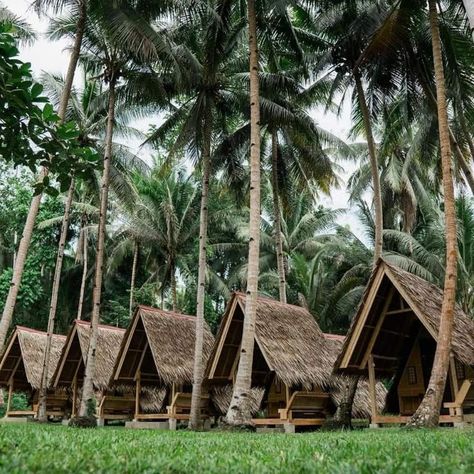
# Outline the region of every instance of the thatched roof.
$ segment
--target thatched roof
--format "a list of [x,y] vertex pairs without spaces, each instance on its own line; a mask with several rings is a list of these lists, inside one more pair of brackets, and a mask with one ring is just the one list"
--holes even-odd
[[[365,344],[368,338],[367,334],[380,314],[380,301],[384,301],[387,295],[385,288],[393,286],[403,299],[423,326],[433,338],[437,341],[443,297],[443,290],[421,278],[392,265],[381,259],[377,264],[371,276],[356,315],[353,320],[346,340],[335,365],[335,370],[341,370],[351,372],[358,372],[358,367],[342,367],[343,360],[350,346],[354,347],[358,344]],[[453,353],[458,360],[468,365],[474,365],[474,321],[456,304],[452,347]],[[366,321],[368,317],[372,318],[372,326],[366,325]]]
[[[47,341],[47,333],[20,326],[17,326],[7,342],[5,351],[0,361],[0,385],[6,385],[10,378],[12,371],[17,367],[14,377],[14,385],[19,388],[36,390],[40,389],[44,354]],[[53,335],[50,356],[50,363],[48,373],[48,384],[50,383],[54,372],[57,366],[61,352],[67,337],[60,335]]]
[[[364,379],[360,379],[357,388],[356,394],[354,399],[352,415],[355,418],[369,418],[371,413],[368,381]],[[331,384],[330,395],[334,405],[337,407],[341,401],[346,380],[350,376],[342,375],[333,375],[331,378]],[[345,340],[345,336],[330,334],[324,334],[329,352],[332,366],[336,360],[342,349]],[[381,381],[376,384],[376,392],[378,411],[380,413],[384,410],[387,394],[387,390]]]
[[[196,321],[196,317],[145,306],[138,306],[121,345],[118,359],[113,372],[112,383],[133,383],[137,370],[141,367],[143,385],[151,385],[192,384],[193,373]],[[204,354],[206,362],[213,345],[214,339],[206,323],[204,329]]]
[[[220,415],[225,415],[230,405],[233,393],[233,386],[229,384],[230,385],[219,386],[213,387],[211,391],[210,397],[215,408]],[[246,403],[248,404],[248,411],[253,417],[257,414],[261,406],[263,398],[265,393],[265,389],[261,387],[254,387],[250,389],[249,395],[246,399]]]
[[[329,385],[332,371],[332,366],[326,346],[324,336],[313,316],[304,308],[279,302],[270,298],[259,296],[257,300],[256,333],[256,344],[260,350],[270,371],[274,371],[277,377],[288,386],[302,385],[307,388],[314,386],[324,387]],[[240,338],[233,340],[231,345],[227,342],[231,336],[229,329],[236,318],[243,319],[246,294],[234,293],[229,303],[218,332],[215,345],[206,370],[206,375],[209,379],[218,378],[220,369],[228,377],[228,368],[219,369],[217,365],[224,362],[219,360],[222,354],[222,349],[226,344],[234,347],[235,356],[225,358],[231,361],[237,357],[237,350]]]
[[[78,364],[80,365],[77,378],[82,379],[88,352],[89,342],[91,330],[90,322],[76,320],[71,327],[59,361],[58,366],[53,378],[54,385],[68,386],[72,383]],[[124,334],[126,329],[105,325],[99,325],[96,355],[96,362],[95,375],[93,383],[96,390],[104,390],[107,388]]]

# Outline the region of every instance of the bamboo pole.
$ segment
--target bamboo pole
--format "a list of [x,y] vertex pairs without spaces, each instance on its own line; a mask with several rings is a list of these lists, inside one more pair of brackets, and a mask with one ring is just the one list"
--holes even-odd
[[371,427],[377,427],[376,421],[378,413],[377,412],[376,389],[375,370],[375,366],[372,354],[369,355],[367,366],[368,364],[369,384],[369,390],[371,409]]

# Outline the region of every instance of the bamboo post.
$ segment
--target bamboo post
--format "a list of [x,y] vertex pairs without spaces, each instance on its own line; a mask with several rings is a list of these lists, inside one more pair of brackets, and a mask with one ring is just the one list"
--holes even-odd
[[371,409],[371,421],[370,428],[377,428],[378,424],[376,423],[377,415],[376,385],[375,374],[375,366],[372,353],[369,356],[367,364],[368,365],[369,385],[369,390]]
[[[454,356],[452,353],[450,356],[449,372],[451,379],[453,403],[456,399],[459,391],[459,386],[457,378],[456,366]],[[458,407],[460,408],[455,408],[454,413],[457,416],[463,417],[463,407]],[[452,411],[450,408],[450,414],[452,414],[451,411]]]
[[10,412],[12,399],[13,393],[13,380],[12,380],[9,385],[9,389],[8,394],[7,404],[5,416],[8,417],[8,413]]
[[73,391],[72,410],[72,417],[74,417],[76,416],[77,404],[77,373],[74,377],[73,382]]
[[134,415],[135,420],[138,420],[138,418],[140,411],[140,403],[141,383],[141,370],[138,370],[136,377],[136,384],[135,405],[135,417]]

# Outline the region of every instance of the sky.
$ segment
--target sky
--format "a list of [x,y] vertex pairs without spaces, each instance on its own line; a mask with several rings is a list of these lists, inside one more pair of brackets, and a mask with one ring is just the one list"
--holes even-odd
[[[65,75],[67,68],[69,57],[67,49],[69,43],[65,40],[50,42],[45,36],[48,20],[45,16],[39,18],[31,7],[31,0],[2,0],[2,2],[9,10],[25,19],[37,33],[37,40],[30,46],[20,46],[20,60],[31,63],[33,72],[36,77],[40,76],[42,72]],[[347,97],[339,117],[331,113],[325,113],[321,110],[312,110],[312,115],[320,127],[329,131],[342,139],[346,139],[351,126],[350,113],[350,98]],[[344,180],[355,170],[355,166],[351,164],[342,164],[345,169],[339,174],[342,180],[340,188],[333,190],[330,197],[321,196],[319,202],[323,205],[339,209],[348,207],[348,194],[345,189]],[[362,240],[366,241],[362,228],[354,213],[349,211],[339,220],[342,224],[350,226],[351,230]],[[153,117],[149,120],[141,121],[133,125],[146,132],[149,124],[153,122]],[[135,143],[127,143],[136,153],[147,153],[143,149],[139,151],[139,142]]]

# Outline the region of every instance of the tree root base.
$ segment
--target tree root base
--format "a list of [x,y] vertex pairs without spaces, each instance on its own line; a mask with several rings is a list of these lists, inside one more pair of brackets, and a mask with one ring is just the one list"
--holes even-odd
[[71,418],[68,424],[69,427],[86,428],[96,428],[97,426],[97,419],[94,417],[89,416],[85,416],[83,417],[77,417]]

